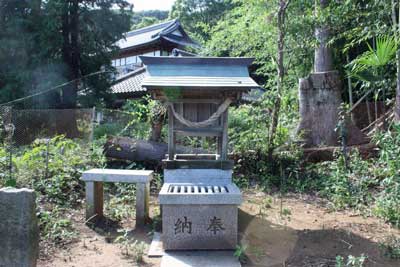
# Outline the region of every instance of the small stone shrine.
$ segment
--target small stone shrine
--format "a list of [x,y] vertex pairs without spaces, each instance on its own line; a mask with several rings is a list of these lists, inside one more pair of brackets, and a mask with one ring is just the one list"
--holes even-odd
[[[141,84],[151,93],[153,98],[162,102],[168,107],[168,157],[163,161],[164,175],[164,184],[160,192],[159,197],[162,213],[162,241],[165,250],[200,250],[233,249],[237,246],[238,207],[242,202],[242,196],[240,190],[232,181],[233,162],[228,159],[228,109],[231,104],[239,100],[244,93],[253,88],[259,87],[256,82],[249,77],[248,66],[254,61],[249,58],[215,58],[193,57],[148,57],[142,56],[141,58],[147,69],[148,75]],[[177,154],[175,150],[177,135],[189,136],[212,137],[216,142],[216,154]]]

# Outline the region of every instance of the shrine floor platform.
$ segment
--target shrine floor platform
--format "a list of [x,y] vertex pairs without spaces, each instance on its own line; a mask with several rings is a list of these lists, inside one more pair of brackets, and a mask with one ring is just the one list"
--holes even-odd
[[241,267],[240,262],[233,255],[233,251],[177,251],[173,252],[166,252],[162,258],[161,263],[161,267],[224,267]]

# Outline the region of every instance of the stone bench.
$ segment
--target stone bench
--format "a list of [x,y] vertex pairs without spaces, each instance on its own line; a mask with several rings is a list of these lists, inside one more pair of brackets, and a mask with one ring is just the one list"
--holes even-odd
[[98,216],[103,216],[103,183],[107,182],[116,183],[136,183],[136,226],[143,226],[149,215],[149,188],[150,182],[153,176],[153,171],[145,170],[130,170],[108,169],[91,169],[83,173],[81,180],[85,182],[86,202],[86,219],[89,220]]

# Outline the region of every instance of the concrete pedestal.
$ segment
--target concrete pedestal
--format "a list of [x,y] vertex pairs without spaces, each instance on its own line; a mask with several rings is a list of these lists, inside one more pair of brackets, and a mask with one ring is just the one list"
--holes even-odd
[[186,183],[177,184],[173,183],[165,183],[162,188],[159,195],[159,199],[162,209],[162,224],[163,228],[162,237],[163,245],[165,250],[208,250],[235,249],[237,244],[238,206],[242,201],[242,197],[239,188],[233,184],[204,184],[198,183],[194,184]]
[[165,250],[204,250],[235,249],[237,242],[238,209],[236,205],[163,205],[163,230],[162,239]]

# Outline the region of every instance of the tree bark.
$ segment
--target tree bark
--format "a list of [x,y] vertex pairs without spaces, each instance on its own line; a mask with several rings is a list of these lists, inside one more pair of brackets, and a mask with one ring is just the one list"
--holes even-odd
[[150,136],[149,141],[159,142],[161,139],[161,135],[163,126],[163,122],[151,122],[151,132]]
[[[108,140],[105,146],[105,156],[116,159],[136,161],[156,161],[160,162],[161,160],[165,159],[168,152],[168,144],[150,141],[138,140],[126,137],[115,137]],[[182,154],[188,154],[192,153],[203,154],[208,152],[201,149],[196,149],[189,147],[177,146],[177,153]]]
[[281,97],[284,77],[285,73],[284,66],[284,53],[285,33],[284,28],[285,24],[286,10],[291,0],[280,0],[279,5],[277,21],[278,33],[278,39],[277,68],[278,75],[277,84],[277,94],[272,115],[272,120],[270,128],[268,144],[268,156],[271,161],[274,148],[274,142],[277,129],[279,121],[279,114],[281,106]]
[[161,135],[163,126],[166,118],[166,114],[167,112],[165,108],[159,103],[158,102],[152,107],[151,112],[151,116],[150,120],[151,126],[151,131],[149,139],[149,141],[160,142],[161,140]]
[[[318,45],[315,50],[314,61],[314,72],[318,73],[319,72],[323,72],[332,71],[333,69],[332,50],[328,47],[328,43],[330,35],[330,31],[327,25],[320,25],[315,32],[315,36],[318,42]],[[321,9],[326,8],[329,4],[329,0],[320,0],[320,5]]]
[[62,58],[66,68],[65,78],[71,82],[63,88],[60,107],[63,109],[71,109],[70,114],[61,120],[62,123],[59,124],[57,129],[58,133],[66,134],[67,137],[73,138],[78,136],[78,131],[75,113],[78,87],[78,80],[80,76],[79,33],[79,0],[66,1],[63,8],[62,21],[62,34],[63,38],[62,53]]
[[[396,52],[396,66],[397,70],[396,85],[396,95],[394,112],[395,116],[395,120],[396,122],[400,122],[400,49],[399,46]],[[399,18],[397,18],[396,11],[396,3],[398,6],[398,11],[400,12],[400,4],[398,0],[392,0],[392,19],[394,35],[397,40],[399,36],[400,26],[400,13],[399,14]]]
[[[341,93],[342,86],[340,77],[338,72],[333,70],[332,52],[327,44],[329,39],[329,31],[327,26],[321,25],[316,30],[315,35],[319,43],[315,50],[314,72],[307,77],[299,80],[299,103],[300,121],[297,129],[297,133],[300,137],[306,147],[312,147],[324,145],[327,146],[335,146],[339,144],[339,138],[338,134],[335,130],[338,124],[339,116],[339,108],[342,102]],[[348,145],[362,144],[368,141],[365,135],[351,122],[346,124],[348,134],[347,138]],[[319,2],[322,9],[328,6],[330,0],[320,0]]]

